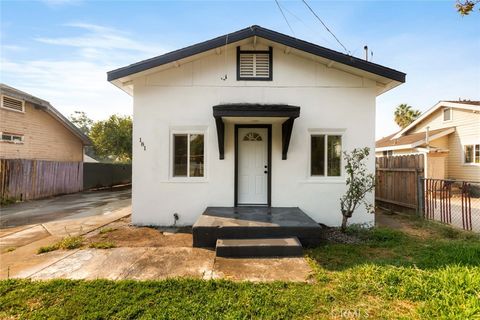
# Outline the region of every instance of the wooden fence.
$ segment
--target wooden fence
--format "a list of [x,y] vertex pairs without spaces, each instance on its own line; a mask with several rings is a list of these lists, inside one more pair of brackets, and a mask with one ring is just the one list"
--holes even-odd
[[132,165],[130,164],[97,163],[83,163],[83,186],[85,190],[94,188],[111,187],[116,185],[125,184],[131,184],[132,174]]
[[376,181],[375,198],[376,200],[413,209],[419,209],[419,200],[421,200],[422,195],[419,196],[419,176],[423,176],[424,172],[424,155],[408,155],[404,156],[376,157]]
[[62,162],[18,159],[0,159],[0,195],[2,202],[9,199],[22,201],[42,198],[55,195],[73,193],[83,190],[83,162]]

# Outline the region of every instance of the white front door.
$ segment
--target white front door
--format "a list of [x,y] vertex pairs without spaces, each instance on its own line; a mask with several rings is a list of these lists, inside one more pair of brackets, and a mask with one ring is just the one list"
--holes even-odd
[[264,205],[268,204],[268,170],[271,168],[268,168],[268,132],[267,128],[238,128],[238,204],[260,205]]

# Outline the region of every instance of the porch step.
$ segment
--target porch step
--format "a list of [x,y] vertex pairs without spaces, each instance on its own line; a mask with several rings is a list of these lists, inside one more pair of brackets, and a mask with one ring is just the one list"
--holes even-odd
[[301,244],[297,237],[289,237],[287,238],[273,238],[251,239],[217,239],[216,246],[216,255],[220,257],[269,257],[301,256],[303,253],[303,249]]

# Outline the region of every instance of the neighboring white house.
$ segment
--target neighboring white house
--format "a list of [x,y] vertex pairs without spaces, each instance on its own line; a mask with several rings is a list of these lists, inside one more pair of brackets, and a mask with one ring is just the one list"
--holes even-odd
[[376,142],[376,156],[389,156],[413,154],[425,154],[426,177],[430,178],[463,180],[480,182],[480,101],[462,100],[464,101],[440,101],[403,130],[381,139]]
[[[375,109],[377,96],[405,82],[404,73],[257,26],[253,26],[122,68],[108,72],[108,80],[133,96],[133,223],[140,225],[173,225],[175,213],[179,218],[177,225],[192,225],[207,206],[253,206],[298,207],[317,221],[329,225],[340,225],[341,219],[339,199],[346,189],[341,152],[359,147],[375,148]],[[351,220],[355,223],[373,223],[374,216],[361,207]],[[375,169],[374,154],[368,160],[368,168],[372,173]]]

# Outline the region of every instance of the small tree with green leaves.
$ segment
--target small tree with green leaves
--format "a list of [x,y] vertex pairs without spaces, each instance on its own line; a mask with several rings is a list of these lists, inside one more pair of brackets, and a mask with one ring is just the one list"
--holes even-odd
[[91,128],[94,122],[93,120],[89,118],[85,112],[81,111],[74,111],[74,113],[70,115],[69,120],[79,128],[84,134],[88,136]]
[[357,148],[350,152],[344,152],[345,167],[347,191],[340,199],[341,211],[343,217],[342,221],[341,230],[345,232],[348,219],[352,217],[353,213],[362,203],[369,212],[373,212],[374,206],[366,200],[366,195],[374,189],[375,185],[375,176],[367,171],[366,161],[371,150],[367,147],[364,148]]
[[123,162],[127,163],[131,162],[132,156],[132,130],[133,126],[131,116],[126,116],[112,115],[107,120],[95,122],[92,126],[89,135],[90,139],[93,141],[95,153],[104,159],[116,162]]

